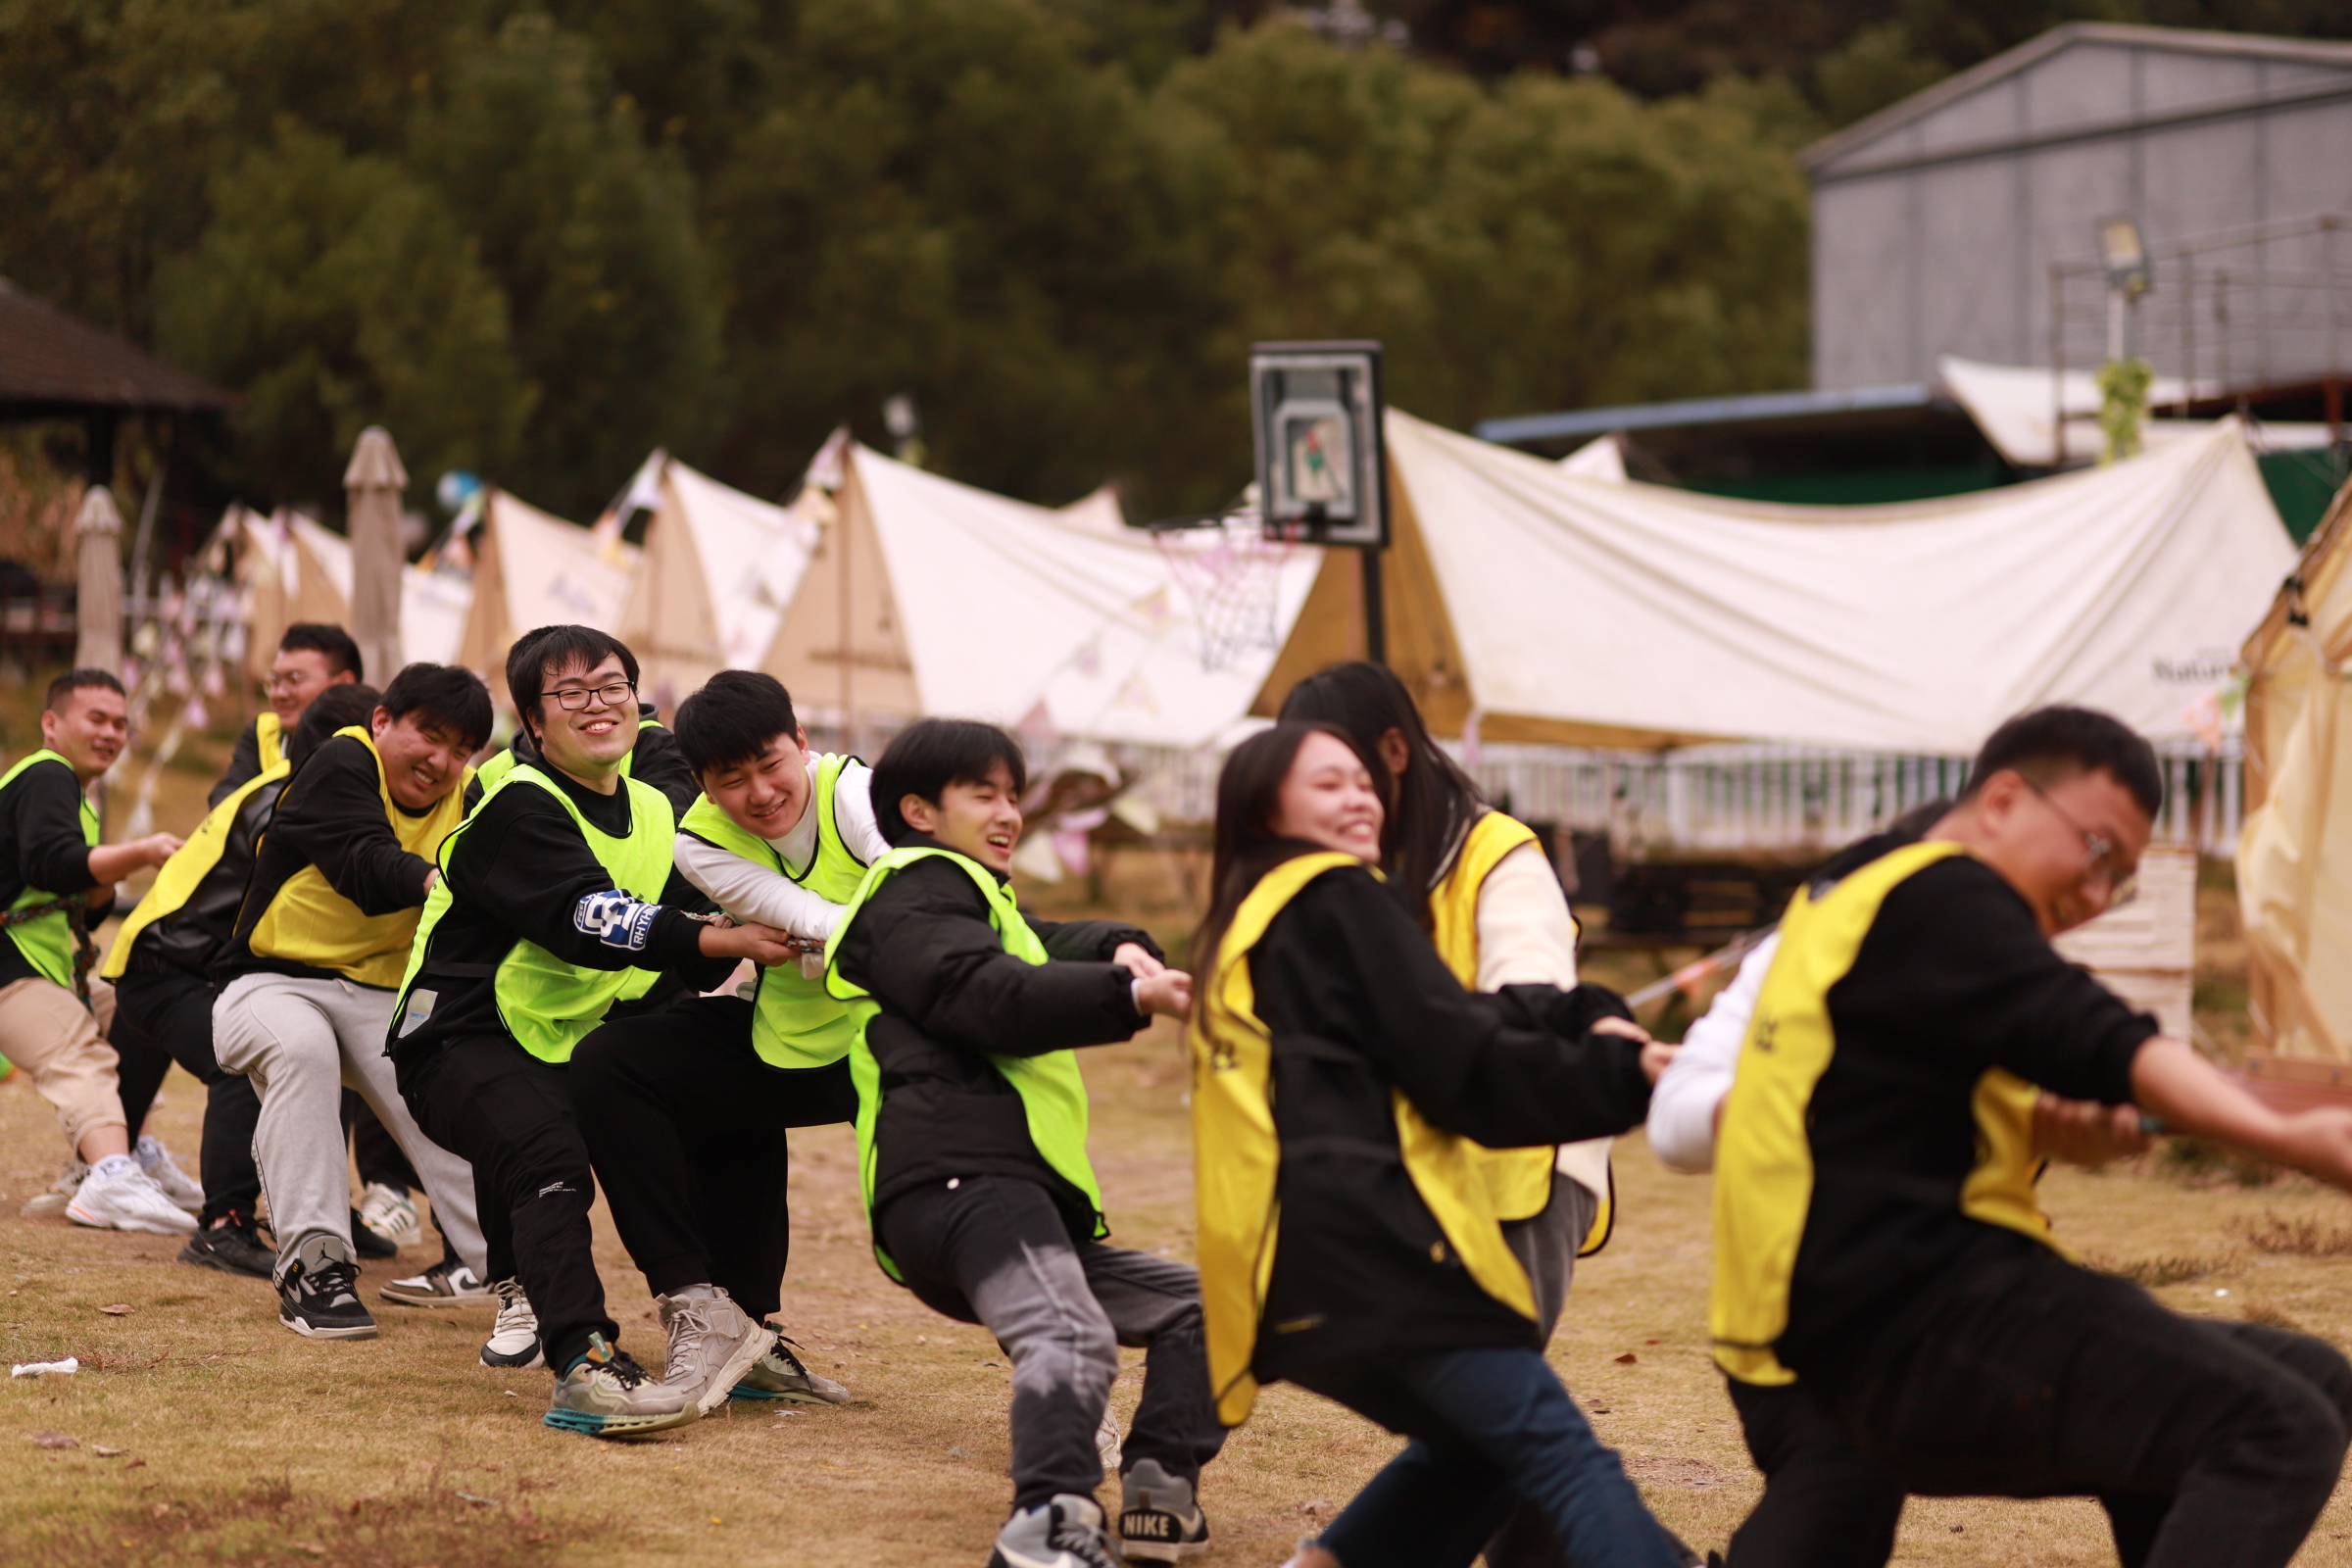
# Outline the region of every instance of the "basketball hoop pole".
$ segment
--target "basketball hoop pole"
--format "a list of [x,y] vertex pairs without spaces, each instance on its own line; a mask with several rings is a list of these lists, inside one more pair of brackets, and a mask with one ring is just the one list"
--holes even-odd
[[1386,666],[1385,610],[1380,546],[1373,545],[1360,550],[1362,596],[1365,637],[1365,658],[1369,662]]

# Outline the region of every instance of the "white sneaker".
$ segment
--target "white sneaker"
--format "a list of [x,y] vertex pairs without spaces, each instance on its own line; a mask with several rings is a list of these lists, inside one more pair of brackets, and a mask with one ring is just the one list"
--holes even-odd
[[445,1260],[436,1263],[419,1275],[392,1281],[379,1289],[379,1298],[398,1304],[436,1307],[478,1304],[493,1301],[492,1287],[478,1278],[469,1267]]
[[1002,1527],[986,1568],[1118,1568],[1101,1508],[1091,1496],[1056,1494],[1050,1503],[1013,1514]]
[[151,1134],[139,1139],[132,1152],[139,1166],[159,1187],[174,1204],[192,1214],[201,1213],[205,1202],[205,1194],[200,1184],[179,1166],[168,1149]]
[[107,1178],[94,1169],[66,1207],[68,1218],[82,1226],[154,1234],[191,1234],[197,1229],[197,1218],[174,1203],[155,1181],[131,1161],[129,1169]]
[[422,1234],[418,1211],[412,1197],[399,1189],[382,1183],[369,1183],[365,1190],[359,1211],[361,1223],[377,1236],[398,1249],[421,1246]]
[[78,1157],[70,1155],[60,1174],[49,1187],[26,1200],[19,1210],[23,1217],[43,1217],[64,1213],[78,1189],[89,1173],[89,1166]]
[[545,1365],[536,1316],[529,1300],[516,1280],[498,1281],[492,1288],[501,1301],[491,1334],[480,1349],[480,1364],[496,1369],[528,1369]]

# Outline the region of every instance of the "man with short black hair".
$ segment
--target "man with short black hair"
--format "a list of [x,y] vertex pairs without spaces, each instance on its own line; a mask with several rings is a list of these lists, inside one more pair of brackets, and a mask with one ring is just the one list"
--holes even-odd
[[229,766],[208,795],[208,807],[218,807],[227,796],[283,758],[285,741],[311,703],[329,686],[365,680],[363,659],[355,640],[339,624],[296,621],[282,632],[266,685],[270,708],[243,728],[234,744]]
[[306,1337],[372,1338],[376,1325],[357,1297],[345,1149],[338,1109],[342,1085],[357,1089],[421,1174],[438,1221],[468,1268],[485,1267],[471,1174],[464,1161],[419,1133],[398,1094],[381,1043],[420,910],[438,876],[431,858],[460,821],[467,758],[487,740],[491,719],[488,692],[469,670],[416,662],[393,678],[368,726],[346,728],[320,745],[283,789],[230,939],[216,961],[215,1049],[222,1069],[252,1076],[263,1106],[254,1144],[278,1246],[280,1322]]
[[538,1341],[515,1364],[543,1361],[558,1378],[545,1425],[606,1439],[644,1437],[696,1420],[700,1411],[690,1396],[656,1382],[617,1344],[592,1251],[593,1176],[567,1079],[572,1052],[620,1003],[645,996],[661,973],[709,963],[704,985],[717,984],[740,957],[778,963],[791,956],[780,932],[698,915],[704,900],[672,870],[673,813],[664,796],[622,772],[638,735],[637,662],[624,644],[594,628],[561,625],[519,639],[507,660],[508,685],[539,759],[514,764],[442,847],[441,871],[411,953],[388,1038],[402,1095],[426,1132],[474,1161],[493,1254],[517,1272],[499,1287],[526,1292]]
[[56,1108],[69,1146],[88,1174],[72,1167],[58,1185],[69,1218],[87,1226],[169,1234],[193,1231],[200,1191],[184,1206],[165,1192],[148,1168],[161,1153],[160,1145],[134,1151],[121,1102],[116,1054],[102,1037],[115,1006],[111,987],[88,976],[94,955],[88,937],[89,916],[111,904],[112,884],[143,866],[161,866],[181,844],[163,832],[127,844],[101,845],[99,816],[86,791],[118,760],[128,740],[124,688],[109,671],[85,667],[61,674],[49,685],[40,718],[43,745],[0,775],[0,924],[9,940],[0,944],[0,1052],[24,1071],[38,1093]]
[[2153,751],[2111,716],[2057,707],[2013,718],[1985,743],[1961,801],[1924,838],[1807,887],[1790,904],[1723,1110],[1716,1164],[1713,1332],[1719,1365],[1745,1384],[1801,1391],[1904,1493],[2020,1496],[2095,1495],[2105,1507],[2126,1568],[2284,1568],[2334,1488],[2352,1421],[2352,1365],[2323,1341],[2259,1324],[2182,1318],[2132,1284],[2074,1264],[2036,1201],[2035,1108],[2044,1093],[2154,1113],[2171,1131],[2209,1138],[2352,1188],[2352,1110],[2274,1111],[2057,954],[2048,939],[2127,898],[2163,794]]

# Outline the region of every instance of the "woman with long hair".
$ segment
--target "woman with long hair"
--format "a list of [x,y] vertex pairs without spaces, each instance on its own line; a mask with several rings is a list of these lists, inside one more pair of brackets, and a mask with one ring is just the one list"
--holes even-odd
[[[1559,880],[1533,828],[1489,806],[1470,777],[1434,740],[1403,682],[1386,666],[1358,661],[1331,666],[1294,686],[1282,709],[1282,718],[1328,723],[1345,732],[1389,787],[1381,844],[1383,869],[1458,981],[1474,991],[1494,992],[1512,984],[1544,983],[1567,989],[1577,985],[1577,929]],[[1597,1139],[1557,1148],[1482,1151],[1478,1163],[1493,1190],[1509,1243],[1534,1283],[1546,1339],[1561,1315],[1577,1256],[1598,1250],[1611,1225],[1610,1140]],[[1494,1568],[1511,1568],[1551,1557],[1531,1544],[1522,1554],[1505,1542],[1488,1554]]]
[[1445,1568],[1471,1563],[1519,1498],[1536,1505],[1579,1565],[1666,1568],[1686,1561],[1543,1360],[1538,1302],[1526,1269],[1507,1246],[1475,1147],[1519,1148],[1613,1134],[1638,1124],[1669,1049],[1646,1042],[1609,992],[1527,984],[1491,997],[1466,991],[1382,879],[1384,805],[1370,762],[1337,726],[1284,722],[1236,748],[1219,781],[1211,906],[1191,949],[1201,980],[1190,1024],[1200,1262],[1213,1393],[1228,1427],[1246,1420],[1259,1383],[1287,1378],[1412,1439],[1316,1542],[1302,1544],[1293,1568]]

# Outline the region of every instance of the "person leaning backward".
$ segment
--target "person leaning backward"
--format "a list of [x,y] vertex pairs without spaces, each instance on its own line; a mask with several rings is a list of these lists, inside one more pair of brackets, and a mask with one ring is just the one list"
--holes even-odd
[[528,635],[510,652],[506,679],[541,760],[514,765],[442,847],[441,875],[418,929],[387,1042],[403,1096],[428,1133],[473,1161],[493,1256],[510,1257],[537,1313],[543,1356],[558,1378],[545,1425],[600,1437],[638,1437],[688,1423],[700,1414],[689,1393],[659,1384],[619,1348],[591,1251],[591,1161],[574,1109],[565,1063],[616,1003],[644,995],[662,971],[710,960],[707,985],[718,983],[740,957],[774,965],[792,956],[781,932],[692,912],[701,896],[672,874],[673,815],[664,796],[619,772],[636,740],[636,658],[616,639],[588,627],[561,626]]

